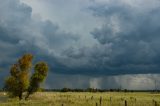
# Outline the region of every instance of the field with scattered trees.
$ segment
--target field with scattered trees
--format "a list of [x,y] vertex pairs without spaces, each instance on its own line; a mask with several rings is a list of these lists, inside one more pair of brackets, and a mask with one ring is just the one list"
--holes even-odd
[[32,62],[33,58],[33,54],[26,54],[22,56],[22,57],[18,59],[16,63],[11,66],[10,71],[10,75],[6,77],[5,84],[2,91],[0,93],[0,106],[159,106],[160,104],[160,94],[157,92],[150,91],[146,92],[137,92],[125,89],[124,90],[116,89],[105,90],[89,88],[84,90],[82,89],[73,89],[65,88],[56,90],[46,89],[41,88],[41,84],[44,83],[45,80],[47,76],[49,68],[46,62],[42,61],[38,62],[34,64]]
[[16,98],[8,98],[8,96],[5,92],[1,92],[0,95],[0,106],[160,106],[160,94],[152,92],[37,92],[30,96],[31,97],[27,100],[23,99],[21,100],[20,101],[18,97]]

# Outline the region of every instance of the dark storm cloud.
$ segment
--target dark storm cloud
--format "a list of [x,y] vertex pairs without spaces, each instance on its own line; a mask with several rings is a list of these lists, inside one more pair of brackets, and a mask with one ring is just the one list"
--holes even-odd
[[144,73],[142,74],[151,73],[159,73],[160,63],[160,50],[159,46],[160,36],[160,24],[158,23],[160,16],[159,8],[160,4],[158,0],[151,1],[153,2],[148,1],[142,5],[143,1],[137,1],[133,4],[129,1],[122,0],[117,2],[116,0],[110,1],[103,3],[104,2],[97,4],[96,1],[94,6],[88,8],[93,12],[94,17],[100,17],[105,20],[104,25],[100,28],[98,28],[91,32],[92,36],[100,43],[94,45],[91,47],[72,47],[66,50],[62,53],[65,58],[61,58],[60,60],[64,65],[70,67],[63,71],[65,73],[76,74],[76,73],[80,74],[91,75],[107,75],[130,74],[137,74]]
[[[135,0],[134,2],[131,0],[90,0],[84,3],[78,0],[73,3],[78,3],[80,8],[81,7],[89,6],[84,15],[82,11],[77,10],[69,13],[62,11],[63,16],[71,16],[69,22],[73,29],[75,24],[78,20],[80,22],[75,29],[81,29],[78,34],[74,34],[69,31],[64,31],[58,24],[60,23],[55,24],[50,20],[43,20],[39,17],[33,17],[32,7],[20,2],[19,0],[0,0],[0,74],[0,83],[2,88],[2,80],[9,72],[10,66],[22,55],[27,52],[33,53],[35,57],[34,62],[41,60],[45,61],[49,64],[50,72],[45,85],[49,88],[61,88],[65,87],[76,88],[86,88],[90,87],[97,88],[117,88],[121,85],[123,88],[132,89],[154,89],[154,81],[159,79],[159,75],[151,75],[154,73],[159,73],[160,65],[160,25],[159,21],[160,17],[160,5],[159,0]],[[90,30],[94,24],[96,28],[89,33],[85,33],[89,30],[83,32],[85,24]],[[103,25],[98,27],[98,22],[94,21],[93,17],[98,17],[97,20],[102,19]],[[71,4],[73,7],[71,10],[77,5],[72,4],[72,0],[71,0],[65,8],[69,8]],[[75,13],[82,15],[83,17],[78,16],[75,20]],[[63,29],[67,28],[67,24]],[[136,75],[142,73],[144,75]],[[131,74],[129,75],[121,75],[123,74]],[[55,0],[54,3],[59,2]],[[118,75],[116,76],[109,76],[111,75]],[[87,16],[88,20],[84,17]],[[89,5],[85,3],[91,3]],[[91,10],[92,14],[89,13]],[[72,23],[72,18],[73,20],[73,26]],[[61,17],[60,19],[65,19]]]
[[[157,7],[153,5],[149,6],[150,7],[145,7],[147,4],[141,7],[132,7],[131,5],[127,5],[125,4],[121,1],[117,2],[119,3],[112,2],[105,5],[97,5],[93,7],[89,8],[94,11],[93,12],[95,16],[102,17],[106,19],[106,21],[102,27],[103,28],[96,29],[92,32],[91,33],[96,40],[102,45],[104,46],[108,45],[112,45],[111,46],[109,50],[111,51],[109,55],[107,56],[101,55],[103,56],[99,57],[103,59],[106,58],[110,59],[108,61],[104,61],[105,65],[109,66],[113,73],[116,72],[117,74],[120,73],[159,73],[160,63],[160,46],[159,48],[160,42],[160,25],[158,21],[160,17],[159,6],[160,3],[157,1]],[[142,9],[145,8],[145,10]]]
[[[77,37],[70,33],[66,33],[66,32],[60,30],[59,27],[48,20],[43,21],[39,18],[35,19],[31,16],[32,12],[32,8],[27,5],[22,3],[18,0],[1,0],[0,7],[0,57],[0,61],[1,73],[4,74],[8,73],[10,65],[16,62],[17,58],[18,58],[25,53],[33,53],[35,57],[36,60],[45,60],[50,63],[49,64],[54,67],[55,63],[58,68],[59,64],[55,57],[58,57],[59,52],[59,48],[68,47],[68,43],[73,44],[76,40],[77,42]],[[4,76],[0,78],[3,79]]]
[[39,17],[32,17],[32,8],[29,6],[20,2],[19,0],[1,0],[0,9],[0,47],[1,51],[0,55],[1,59],[0,61],[0,65],[3,69],[4,65],[8,70],[11,63],[12,65],[16,60],[19,57],[26,52],[30,52],[34,54],[36,59],[35,61],[40,60],[44,60],[48,62],[51,68],[50,68],[54,73],[73,74],[79,74],[91,76],[115,75],[124,74],[155,73],[159,73],[160,61],[159,57],[160,51],[159,45],[160,37],[160,30],[159,17],[160,19],[159,5],[157,0],[153,0],[153,4],[149,5],[147,3],[142,7],[136,6],[137,0],[134,5],[130,4],[124,3],[125,0],[115,1],[109,1],[106,3],[97,3],[99,1],[91,1],[93,7],[89,7],[90,11],[92,11],[94,17],[99,17],[103,19],[105,23],[100,27],[98,27],[91,32],[92,36],[90,36],[90,42],[93,40],[92,44],[83,41],[84,37],[78,34],[74,34],[67,32],[63,31],[58,25],[49,20],[43,20]]

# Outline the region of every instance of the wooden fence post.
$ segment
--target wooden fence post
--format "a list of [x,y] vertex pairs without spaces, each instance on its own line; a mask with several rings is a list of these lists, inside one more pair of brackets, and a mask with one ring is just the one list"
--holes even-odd
[[125,106],[127,106],[127,101],[125,99]]
[[110,97],[110,106],[112,105],[112,97]]
[[93,97],[93,95],[91,98],[92,101]]
[[157,106],[157,102],[155,101],[154,105],[155,103],[155,106]]
[[137,99],[135,97],[135,104],[136,106]]
[[65,106],[63,104],[60,106]]
[[100,106],[101,106],[102,101],[102,97],[100,97],[100,101],[98,102],[100,102]]

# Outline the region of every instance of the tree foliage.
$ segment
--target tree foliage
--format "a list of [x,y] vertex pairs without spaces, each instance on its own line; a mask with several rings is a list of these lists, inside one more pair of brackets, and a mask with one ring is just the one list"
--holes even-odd
[[38,90],[40,86],[40,83],[44,81],[47,75],[48,71],[48,65],[44,62],[40,62],[36,64],[34,68],[35,71],[34,72],[32,76],[31,77],[30,81],[30,85],[28,89],[28,92],[26,98],[26,100],[29,96],[31,94]]
[[32,63],[33,55],[31,54],[26,54],[20,58],[16,64],[12,65],[12,66],[10,70],[10,75],[7,79],[6,77],[5,86],[5,88],[6,92],[7,90],[11,97],[16,97],[18,96],[21,101],[23,94],[23,92],[27,91],[28,92],[26,98],[28,98],[30,94],[31,94],[37,91],[40,86],[40,83],[42,83],[46,77],[48,72],[48,65],[44,62],[38,62],[34,67],[34,72],[30,78],[31,67],[32,69]]

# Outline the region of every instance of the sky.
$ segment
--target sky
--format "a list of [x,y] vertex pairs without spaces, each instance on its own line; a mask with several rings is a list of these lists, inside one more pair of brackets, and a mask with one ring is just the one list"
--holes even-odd
[[45,88],[62,88],[66,87],[71,88],[86,88],[90,87],[95,88],[106,89],[119,88],[120,86],[124,89],[146,89],[144,90],[160,88],[160,33],[160,25],[159,21],[160,17],[160,0],[85,0],[12,0],[0,0],[0,75],[0,87],[2,87],[5,78],[9,73],[10,66],[16,62],[19,57],[26,53],[32,53],[34,56],[33,64],[42,60],[47,62],[50,70],[44,85]]

